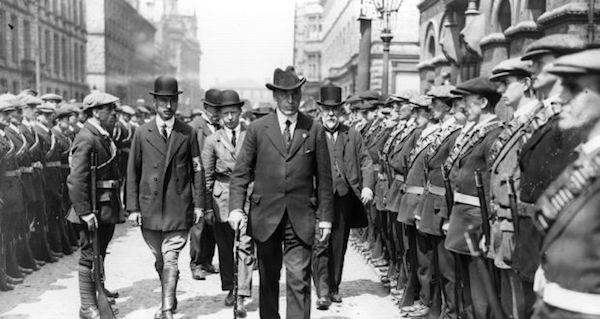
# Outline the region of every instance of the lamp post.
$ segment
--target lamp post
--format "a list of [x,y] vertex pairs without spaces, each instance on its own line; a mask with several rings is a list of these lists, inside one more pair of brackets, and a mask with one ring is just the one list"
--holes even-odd
[[389,89],[389,54],[391,41],[393,38],[391,27],[391,21],[392,15],[398,12],[403,0],[375,0],[374,3],[377,11],[379,12],[383,25],[381,33],[381,38],[383,42],[383,60],[382,83],[382,94],[387,96]]

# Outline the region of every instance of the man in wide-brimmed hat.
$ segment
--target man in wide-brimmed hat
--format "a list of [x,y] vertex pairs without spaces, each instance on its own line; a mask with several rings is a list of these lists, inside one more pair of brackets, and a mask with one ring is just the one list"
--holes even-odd
[[[311,253],[317,224],[321,234],[319,241],[327,241],[333,220],[333,212],[331,167],[324,130],[320,124],[298,111],[301,95],[301,87],[305,81],[297,76],[293,67],[275,69],[273,83],[265,84],[272,92],[277,105],[277,111],[254,122],[249,127],[230,182],[229,222],[236,231],[247,215],[249,221],[248,232],[256,242],[259,261],[260,285],[259,307],[261,318],[278,318],[279,280],[282,262],[286,263],[287,318],[310,318],[311,297],[310,272]],[[245,210],[245,204],[249,184],[254,180],[254,188],[250,200],[250,210]],[[314,193],[319,201],[310,202]],[[287,248],[282,252],[282,243]]]
[[176,78],[161,75],[155,80],[154,90],[149,93],[153,96],[157,115],[155,119],[141,126],[136,130],[131,146],[127,173],[127,209],[130,213],[129,219],[132,224],[141,226],[143,237],[155,258],[155,268],[161,281],[162,289],[162,306],[156,314],[155,318],[173,318],[173,313],[177,307],[176,288],[179,275],[178,264],[179,254],[187,242],[189,229],[200,219],[204,205],[204,186],[202,182],[202,169],[196,133],[191,127],[175,118],[180,92]]
[[351,228],[367,227],[367,219],[365,205],[373,199],[374,179],[372,161],[367,152],[359,132],[339,121],[343,115],[342,106],[344,102],[341,98],[341,88],[336,86],[323,86],[321,90],[321,99],[315,103],[319,105],[322,123],[326,132],[329,155],[331,163],[334,207],[334,216],[331,235],[329,240],[325,242],[317,242],[313,251],[313,275],[318,296],[317,305],[318,309],[327,310],[332,302],[340,303],[342,299],[339,293],[345,254]]

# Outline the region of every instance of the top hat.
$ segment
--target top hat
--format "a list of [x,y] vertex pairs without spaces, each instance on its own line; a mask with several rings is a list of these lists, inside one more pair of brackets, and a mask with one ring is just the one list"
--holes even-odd
[[294,90],[302,86],[306,82],[306,78],[300,79],[297,75],[293,66],[289,66],[284,70],[278,68],[274,71],[273,84],[269,83],[266,84],[266,87],[271,90],[281,90],[285,91]]
[[241,107],[245,102],[240,100],[239,96],[237,92],[233,90],[224,90],[220,92],[219,97],[219,104],[214,106],[221,107],[233,106],[237,106]]
[[342,91],[341,87],[336,86],[332,85],[329,85],[321,87],[320,92],[320,100],[315,102],[321,106],[332,107],[340,106],[345,102],[342,99]]
[[216,107],[214,106],[219,106],[220,102],[220,95],[221,91],[217,89],[210,89],[205,92],[205,97],[202,102],[206,105]]
[[154,83],[154,91],[150,91],[149,93],[154,96],[175,96],[180,94],[184,92],[179,90],[178,89],[178,83],[176,79],[172,77],[166,76],[159,76]]

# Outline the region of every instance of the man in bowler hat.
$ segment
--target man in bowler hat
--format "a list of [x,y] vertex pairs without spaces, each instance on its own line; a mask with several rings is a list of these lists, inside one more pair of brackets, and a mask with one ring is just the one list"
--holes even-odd
[[155,318],[172,318],[177,306],[176,289],[179,274],[178,267],[178,255],[187,242],[188,231],[200,218],[204,205],[204,186],[202,182],[202,168],[196,134],[192,128],[174,117],[178,106],[179,91],[177,79],[166,76],[161,76],[155,79],[153,95],[157,115],[155,119],[139,127],[136,131],[132,142],[127,171],[127,209],[130,213],[129,220],[135,225],[141,225],[143,237],[155,257],[155,267],[162,285],[162,306],[156,314]]
[[364,205],[373,199],[374,175],[371,159],[364,145],[360,133],[340,122],[342,111],[341,88],[336,86],[323,86],[321,90],[321,99],[315,102],[320,106],[321,119],[326,133],[328,150],[331,163],[334,211],[334,216],[331,235],[329,241],[316,243],[313,253],[313,273],[318,298],[317,303],[318,309],[326,310],[332,302],[342,302],[339,291],[345,254],[351,228],[367,227],[367,217]]
[[[248,233],[256,240],[260,274],[259,309],[261,318],[280,318],[278,311],[279,281],[282,263],[286,264],[287,318],[310,318],[311,297],[310,270],[312,248],[317,220],[320,233],[319,241],[327,240],[332,228],[333,214],[331,164],[324,130],[320,124],[298,111],[301,94],[301,87],[305,81],[296,75],[294,68],[290,66],[284,70],[276,69],[274,73],[274,82],[265,85],[270,89],[277,104],[277,111],[254,122],[249,127],[230,182],[229,222],[236,231],[245,217],[249,218]],[[249,185],[254,179],[254,184],[249,211],[244,209]],[[317,193],[318,202],[311,203],[310,197]]]

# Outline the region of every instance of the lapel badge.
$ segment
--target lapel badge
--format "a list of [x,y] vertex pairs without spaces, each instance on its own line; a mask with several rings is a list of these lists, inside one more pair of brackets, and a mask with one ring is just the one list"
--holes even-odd
[[302,136],[303,139],[305,139],[309,136],[305,133],[303,133]]

